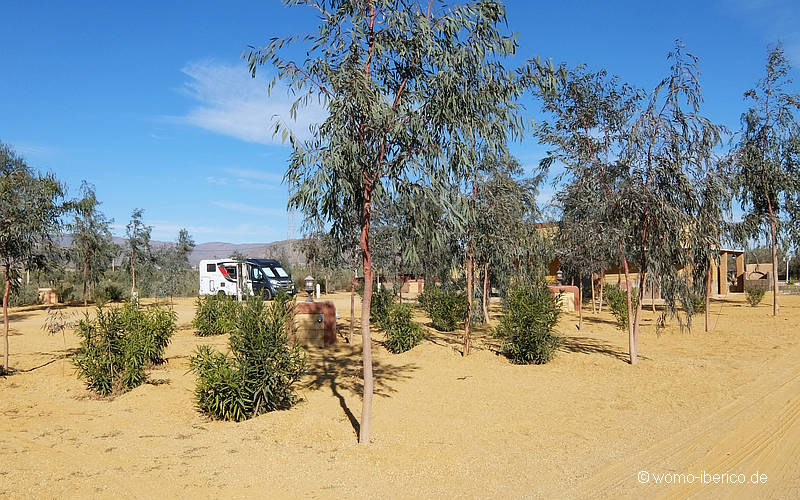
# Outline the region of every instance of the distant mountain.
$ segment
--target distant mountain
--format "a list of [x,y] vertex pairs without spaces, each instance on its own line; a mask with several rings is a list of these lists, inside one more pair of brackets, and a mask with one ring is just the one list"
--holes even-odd
[[[299,239],[278,241],[270,243],[253,243],[237,244],[222,242],[210,242],[197,244],[189,257],[190,264],[196,268],[202,259],[226,258],[237,251],[250,258],[270,258],[288,260],[288,264],[305,264],[305,257],[300,249]],[[157,250],[175,243],[170,242],[151,240],[151,247]],[[60,241],[60,246],[70,246],[72,239],[70,235],[63,235]],[[113,242],[120,246],[124,246],[126,242],[125,238],[113,236]],[[120,265],[124,257],[118,257],[115,261],[115,265]]]

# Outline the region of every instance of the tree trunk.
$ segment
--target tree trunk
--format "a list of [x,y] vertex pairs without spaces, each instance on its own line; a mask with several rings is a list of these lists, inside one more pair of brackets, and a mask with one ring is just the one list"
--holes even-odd
[[597,313],[596,308],[595,287],[595,277],[594,273],[591,273],[590,276],[591,295],[592,299],[592,313],[595,314]]
[[132,284],[131,295],[133,296],[136,289],[136,272],[133,252],[131,252],[130,261],[132,276]]
[[352,338],[354,331],[354,311],[355,293],[356,275],[354,270],[352,277],[351,283],[350,306],[350,326],[349,333],[347,339],[348,344],[352,344]]
[[361,240],[361,246],[364,276],[364,293],[362,303],[361,320],[362,342],[363,380],[363,394],[361,419],[359,431],[359,444],[369,444],[370,440],[372,399],[373,399],[373,374],[370,323],[370,308],[373,276],[369,246],[369,234],[371,210],[371,186],[366,186],[364,194],[364,203],[362,217]]
[[776,221],[770,205],[770,225],[772,240],[772,246],[771,244],[773,271],[772,270],[773,284],[773,315],[778,316],[780,312],[780,301],[779,296],[778,271],[777,242]]
[[[636,311],[634,316],[632,334],[634,343],[638,351],[639,324],[643,307],[643,299],[646,273],[640,270],[639,284],[639,288],[637,292],[637,304]],[[642,269],[644,269],[645,265],[642,265]],[[637,357],[638,359],[638,352]]]
[[88,252],[86,252],[84,256],[83,269],[83,299],[84,307],[87,306],[87,288],[88,266]]
[[623,265],[627,290],[626,290],[628,314],[629,344],[629,348],[630,364],[634,365],[638,363],[637,346],[636,338],[634,334],[632,313],[631,286],[629,267],[626,257],[623,256]]
[[655,289],[653,284],[651,287],[651,306],[652,312],[654,315],[656,311],[655,304]]
[[599,294],[600,292],[599,301],[599,308],[598,312],[602,314],[603,301],[603,297],[605,281],[605,271],[602,271],[601,274],[600,285],[600,289]]
[[470,229],[466,264],[467,296],[468,306],[466,316],[463,345],[463,355],[467,357],[470,353],[471,345],[470,333],[471,313],[473,302],[474,279],[473,272],[474,267],[473,256],[473,250],[472,233]]
[[704,312],[705,320],[705,332],[708,332],[710,329],[710,311],[709,313],[710,305],[711,284],[712,276],[712,259],[713,258],[709,257],[708,267],[706,275],[705,290],[705,308]]
[[8,300],[10,288],[10,266],[6,265],[5,268],[5,288],[3,298],[3,308],[4,330],[4,343],[5,347],[4,352],[4,357],[3,372],[9,372],[9,329],[8,306]]
[[578,330],[580,330],[582,326],[582,304],[583,288],[583,284],[582,277],[583,276],[579,275],[579,293],[580,297],[579,304],[579,317]]
[[482,298],[483,322],[485,324],[489,324],[490,320],[488,308],[489,304],[489,295],[490,289],[489,285],[488,268],[489,265],[487,261],[484,265],[483,295]]

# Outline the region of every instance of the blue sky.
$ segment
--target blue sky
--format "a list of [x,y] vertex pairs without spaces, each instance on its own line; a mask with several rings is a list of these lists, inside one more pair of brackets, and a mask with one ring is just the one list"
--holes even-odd
[[[279,91],[267,97],[264,78],[251,80],[241,56],[249,44],[261,45],[270,37],[310,31],[315,23],[313,8],[287,8],[280,1],[248,2],[14,2],[2,0],[0,22],[0,140],[11,145],[36,169],[53,171],[76,194],[82,179],[94,184],[106,214],[116,220],[114,232],[121,235],[133,208],[142,207],[155,239],[174,240],[180,227],[187,227],[197,241],[266,242],[287,238],[286,187],[280,183],[290,150],[271,136],[271,116],[287,116],[290,99]],[[700,59],[706,115],[736,131],[745,104],[742,95],[762,74],[768,45],[781,40],[795,69],[800,66],[800,2],[771,0],[699,0],[662,2],[507,2],[509,27],[519,35],[520,50],[512,65],[536,55],[573,65],[584,62],[594,69],[604,68],[641,88],[650,89],[667,73],[666,55],[677,37]],[[512,148],[525,166],[536,165],[544,149],[530,136]],[[324,116],[320,108],[305,111],[296,130]],[[536,102],[527,99],[528,115],[535,118]],[[553,190],[545,188],[543,199]]]

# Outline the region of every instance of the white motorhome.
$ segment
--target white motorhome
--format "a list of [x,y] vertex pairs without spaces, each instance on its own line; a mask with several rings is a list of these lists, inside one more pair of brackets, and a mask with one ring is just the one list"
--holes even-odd
[[239,286],[242,286],[242,294],[262,294],[266,299],[271,299],[280,291],[294,295],[296,289],[291,277],[282,267],[278,261],[271,259],[249,259],[245,262],[239,262],[229,259],[200,260],[199,269],[200,288],[198,294],[203,295],[223,294],[230,296],[239,296]]

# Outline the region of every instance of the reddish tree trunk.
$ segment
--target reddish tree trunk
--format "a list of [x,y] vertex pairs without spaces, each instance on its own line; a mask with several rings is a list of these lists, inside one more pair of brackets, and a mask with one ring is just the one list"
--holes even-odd
[[351,283],[350,306],[350,327],[347,342],[352,344],[352,339],[354,331],[354,311],[355,293],[356,275],[354,271],[353,273]]
[[582,303],[583,289],[583,285],[582,276],[579,275],[579,293],[580,297],[579,304],[579,320],[578,329],[580,330],[582,326]]
[[467,296],[468,306],[466,316],[463,345],[463,355],[467,357],[470,353],[471,345],[470,330],[472,303],[473,305],[473,291],[474,281],[473,270],[474,266],[473,257],[473,250],[472,235],[470,231],[466,265],[467,283]]
[[601,274],[600,285],[600,289],[599,294],[600,292],[599,303],[599,310],[598,312],[602,313],[603,301],[603,297],[605,281],[605,271],[602,271]]
[[712,263],[711,258],[709,258],[708,267],[706,275],[705,286],[705,309],[704,313],[705,319],[705,332],[708,332],[710,329],[710,315],[709,317],[711,287],[712,273]]
[[770,222],[772,241],[772,259],[773,269],[772,273],[773,281],[773,315],[778,316],[780,312],[780,301],[779,297],[778,270],[777,245],[776,223],[771,204],[769,205],[770,217]]
[[370,315],[373,275],[369,245],[369,234],[371,210],[371,184],[366,185],[364,195],[364,203],[362,217],[361,246],[364,276],[364,293],[362,303],[361,320],[362,342],[363,380],[363,394],[361,419],[359,431],[359,444],[369,444],[370,440],[372,399],[373,399],[373,372],[371,346]]
[[630,362],[632,365],[638,363],[637,344],[633,326],[631,291],[631,285],[629,267],[626,257],[623,254],[623,265],[627,290],[626,291],[628,315],[629,339],[629,348]]
[[88,267],[88,252],[84,254],[83,273],[83,300],[84,306],[87,306],[87,289]]
[[484,273],[482,302],[483,318],[483,323],[487,325],[490,321],[488,309],[489,301],[489,289],[488,266],[488,262],[484,264],[484,268],[483,273]]
[[3,298],[3,308],[4,330],[4,342],[5,346],[4,353],[4,360],[3,371],[8,373],[9,369],[9,330],[8,307],[8,300],[10,288],[10,266],[6,265],[5,268],[5,288]]
[[591,295],[592,299],[592,313],[595,314],[597,313],[596,306],[595,283],[595,277],[594,273],[591,273],[590,276]]

